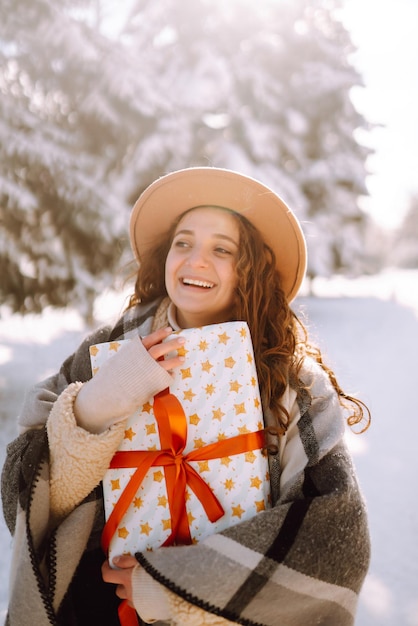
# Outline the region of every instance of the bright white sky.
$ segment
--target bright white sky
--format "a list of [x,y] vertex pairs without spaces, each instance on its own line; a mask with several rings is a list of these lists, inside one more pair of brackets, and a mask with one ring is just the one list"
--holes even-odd
[[362,74],[366,87],[353,95],[357,107],[370,121],[386,125],[372,132],[368,141],[376,151],[376,155],[370,159],[369,168],[374,174],[367,179],[370,196],[363,205],[385,227],[395,227],[402,218],[408,206],[410,195],[418,192],[418,40],[417,32],[418,20],[418,0],[346,0],[343,15],[344,22],[351,34],[358,51],[353,61]]

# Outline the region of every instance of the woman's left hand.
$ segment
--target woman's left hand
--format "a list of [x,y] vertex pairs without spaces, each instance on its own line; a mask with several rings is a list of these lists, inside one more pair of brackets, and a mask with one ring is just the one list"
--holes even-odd
[[102,576],[104,581],[108,583],[112,583],[117,585],[116,594],[121,600],[126,600],[130,606],[133,606],[132,597],[132,573],[134,568],[138,565],[138,561],[133,556],[123,555],[113,559],[113,565],[117,567],[117,569],[113,569],[110,565],[108,560],[105,561],[102,566]]

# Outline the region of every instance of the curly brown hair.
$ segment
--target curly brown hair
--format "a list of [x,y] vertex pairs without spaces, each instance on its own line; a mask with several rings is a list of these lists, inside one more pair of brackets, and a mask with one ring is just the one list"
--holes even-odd
[[[321,350],[309,341],[307,329],[290,307],[283,290],[273,250],[266,244],[259,231],[242,215],[225,208],[237,221],[239,232],[239,250],[236,267],[237,281],[234,319],[246,321],[250,330],[260,388],[264,406],[269,407],[277,422],[277,433],[282,434],[287,430],[289,415],[280,400],[290,380],[297,379],[304,357],[311,356],[327,374],[343,406],[351,409],[347,422],[352,427],[363,422],[362,432],[368,428],[370,421],[370,411],[363,402],[345,393],[340,386],[334,373],[323,361]],[[165,262],[177,227],[182,218],[193,209],[189,209],[178,217],[154,247],[142,258],[136,277],[135,290],[129,301],[128,309],[140,303],[145,304],[167,295],[165,283]]]

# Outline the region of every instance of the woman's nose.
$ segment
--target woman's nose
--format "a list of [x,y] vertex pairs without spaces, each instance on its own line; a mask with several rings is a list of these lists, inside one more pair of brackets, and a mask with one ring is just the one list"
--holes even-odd
[[190,252],[188,256],[187,263],[191,266],[197,267],[201,267],[206,266],[208,262],[207,260],[207,256],[204,250],[200,247],[194,247]]

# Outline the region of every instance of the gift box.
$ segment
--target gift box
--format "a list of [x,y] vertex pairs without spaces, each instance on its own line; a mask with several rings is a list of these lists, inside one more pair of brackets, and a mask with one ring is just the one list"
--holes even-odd
[[[186,340],[181,352],[185,359],[184,364],[173,371],[173,381],[169,389],[150,399],[128,419],[124,439],[103,480],[106,522],[104,542],[111,556],[155,549],[164,545],[197,542],[210,535],[252,517],[269,506],[270,486],[267,459],[262,450],[264,444],[263,419],[252,345],[248,325],[243,322],[230,322],[178,331]],[[126,340],[93,345],[90,350],[93,376],[105,360],[113,356]]]

